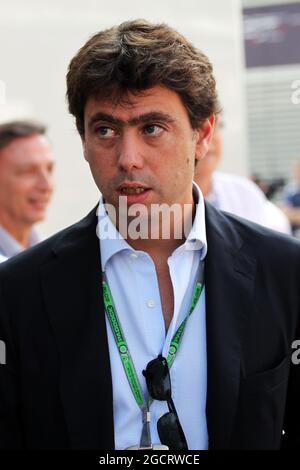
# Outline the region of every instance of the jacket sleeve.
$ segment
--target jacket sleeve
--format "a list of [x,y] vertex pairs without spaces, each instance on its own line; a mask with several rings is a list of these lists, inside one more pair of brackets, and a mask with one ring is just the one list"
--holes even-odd
[[[300,445],[300,377],[300,363],[296,364],[292,363],[290,372],[286,405],[282,439],[282,449],[298,449],[299,451]],[[298,361],[300,356],[300,350],[298,353]]]
[[11,325],[11,319],[8,310],[5,308],[1,282],[0,280],[0,449],[24,449],[22,432],[21,415],[21,392],[19,380],[17,352],[13,338],[13,333]]
[[[282,444],[283,449],[300,449],[300,286],[300,256],[298,256],[298,263],[295,278],[295,284],[296,298],[295,298],[297,317],[295,322],[296,324],[295,333],[292,348],[292,357],[289,377],[287,397],[286,403],[284,423],[283,427]],[[298,250],[298,255],[300,251]]]

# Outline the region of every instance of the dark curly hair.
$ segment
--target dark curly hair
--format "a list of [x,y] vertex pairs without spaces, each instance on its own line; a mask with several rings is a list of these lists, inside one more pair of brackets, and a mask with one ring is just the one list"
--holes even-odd
[[147,89],[159,85],[163,85],[175,92],[180,96],[187,110],[192,128],[196,128],[208,117],[219,112],[219,108],[215,82],[211,63],[201,51],[197,49],[180,34],[166,24],[153,24],[143,20],[136,20],[126,22],[95,34],[78,52],[70,63],[67,75],[67,96],[70,113],[75,116],[79,133],[84,134],[84,109],[88,97],[107,98],[123,101],[128,93],[138,94]]

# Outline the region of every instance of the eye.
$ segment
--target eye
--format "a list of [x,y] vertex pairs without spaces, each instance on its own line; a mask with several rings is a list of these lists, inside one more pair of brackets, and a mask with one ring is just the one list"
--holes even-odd
[[48,164],[46,170],[47,168],[47,172],[50,174],[52,174],[54,170],[54,162],[52,162]]
[[163,128],[161,126],[154,124],[149,124],[151,125],[146,125],[143,129],[144,133],[151,136],[155,136],[159,135],[163,132]]
[[104,126],[100,126],[102,127],[98,127],[95,131],[98,136],[102,138],[110,138],[115,136],[115,132],[112,128]]
[[35,172],[35,168],[27,167],[23,168],[20,168],[17,173],[20,175],[25,175],[25,176],[34,174]]

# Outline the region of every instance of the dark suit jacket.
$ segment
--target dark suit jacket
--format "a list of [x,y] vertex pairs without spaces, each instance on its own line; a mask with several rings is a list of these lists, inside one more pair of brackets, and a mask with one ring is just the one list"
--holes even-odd
[[[114,449],[114,440],[111,373],[102,297],[99,251],[99,241],[96,235],[96,213],[94,209],[85,219],[3,264],[0,268],[0,339],[6,342],[6,365],[0,365],[0,448],[53,449]],[[206,221],[208,252],[205,264],[208,378],[207,401],[207,418],[210,449],[276,449],[282,446],[295,447],[300,445],[300,367],[291,363],[292,342],[300,337],[299,323],[300,303],[299,295],[300,263],[300,246],[299,242],[228,214],[217,211],[206,204]]]

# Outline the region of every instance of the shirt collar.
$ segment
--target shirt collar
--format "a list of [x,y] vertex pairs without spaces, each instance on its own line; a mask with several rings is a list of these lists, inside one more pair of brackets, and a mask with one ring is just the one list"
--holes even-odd
[[5,255],[0,254],[0,263],[5,261],[6,260],[8,259],[4,256]]
[[[112,256],[124,250],[131,251],[135,251],[118,231],[105,210],[103,196],[101,195],[97,211],[98,219],[98,224],[97,231],[100,241],[101,263],[102,271],[105,271],[106,264]],[[201,250],[201,255],[200,256],[203,261],[207,253],[207,245],[205,219],[205,208],[203,195],[198,185],[193,181],[193,194],[196,205],[196,213],[194,219],[193,224],[188,236],[183,244],[173,251],[177,253],[183,250]],[[106,234],[100,238],[99,232]]]
[[[117,253],[126,250],[135,251],[127,242],[116,228],[106,211],[102,194],[101,193],[99,204],[97,209],[98,221],[97,232],[100,242],[101,261],[101,265],[102,271],[105,271],[106,264],[111,257]],[[102,235],[102,237],[99,236],[100,232]]]
[[[24,247],[20,244],[18,242],[4,227],[0,225],[0,250],[3,255],[8,258],[14,256],[24,250]],[[28,248],[36,244],[41,240],[36,230],[33,228],[30,235]]]
[[207,253],[206,223],[205,222],[205,211],[204,198],[200,189],[198,185],[193,181],[193,192],[194,200],[196,203],[196,212],[192,227],[188,236],[185,243],[181,246],[188,250],[201,250],[201,259],[203,260]]

